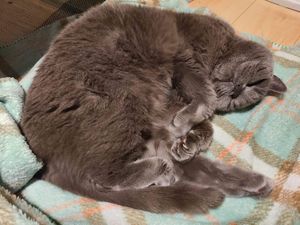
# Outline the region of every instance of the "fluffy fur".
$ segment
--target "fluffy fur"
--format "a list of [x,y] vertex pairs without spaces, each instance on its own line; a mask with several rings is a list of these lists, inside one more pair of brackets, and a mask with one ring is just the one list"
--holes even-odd
[[205,212],[220,205],[224,198],[224,194],[264,196],[270,192],[272,186],[270,180],[256,173],[217,163],[196,155],[210,145],[213,131],[208,119],[216,110],[227,111],[239,109],[259,101],[269,92],[284,92],[285,86],[272,73],[272,57],[270,52],[260,45],[238,38],[231,27],[222,21],[212,17],[186,14],[132,6],[96,6],[67,27],[52,44],[29,91],[25,104],[21,126],[33,151],[46,165],[43,178],[65,189],[97,199],[155,212]]

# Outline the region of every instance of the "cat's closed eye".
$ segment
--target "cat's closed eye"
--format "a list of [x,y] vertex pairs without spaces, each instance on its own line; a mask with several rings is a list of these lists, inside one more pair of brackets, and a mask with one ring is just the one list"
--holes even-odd
[[255,82],[250,82],[247,84],[245,85],[249,87],[260,85],[265,83],[268,82],[268,79],[260,79],[262,80],[253,81]]

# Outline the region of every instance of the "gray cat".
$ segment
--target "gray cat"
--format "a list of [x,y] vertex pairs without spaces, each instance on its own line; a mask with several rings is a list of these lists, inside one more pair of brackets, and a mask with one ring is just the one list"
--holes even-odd
[[21,126],[33,151],[46,165],[43,178],[67,190],[99,200],[107,201],[154,212],[176,212],[203,213],[220,205],[224,198],[225,194],[237,196],[266,196],[272,189],[271,181],[263,176],[253,172],[211,161],[198,154],[206,150],[211,143],[213,131],[209,120],[215,111],[231,111],[243,108],[258,102],[267,94],[282,93],[286,90],[285,86],[272,72],[272,55],[267,49],[253,42],[244,40],[237,36],[229,25],[215,18],[132,6],[106,6],[102,5],[90,10],[77,20],[66,27],[52,44],[29,91],[25,104]]

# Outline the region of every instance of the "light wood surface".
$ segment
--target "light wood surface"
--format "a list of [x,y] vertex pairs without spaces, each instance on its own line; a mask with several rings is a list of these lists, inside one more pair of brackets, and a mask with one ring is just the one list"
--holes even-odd
[[43,21],[57,9],[55,7],[47,2],[40,0],[36,0],[32,1],[28,0],[0,0],[0,41],[3,43],[9,42],[30,32],[37,28],[41,23]]
[[[290,45],[300,41],[300,13],[277,5],[264,0],[192,0],[189,6],[196,7],[207,7],[216,14],[230,23],[237,30],[243,32],[248,32],[285,45]],[[38,26],[55,11],[54,5],[61,4],[67,0],[0,0],[0,43],[6,43],[14,40],[32,31]]]
[[224,19],[231,24],[241,15],[249,8],[249,6],[255,2],[255,0],[195,0],[190,3],[190,6],[195,7],[207,7],[216,14]]
[[10,42],[34,30],[38,27],[53,13],[57,10],[57,6],[62,5],[67,0],[0,0],[0,45],[6,43]]
[[264,0],[194,0],[190,2],[190,6],[195,7],[207,7],[216,14],[231,24],[238,32],[246,32],[254,34],[275,42],[286,45],[292,45],[300,41],[300,13],[269,2]]

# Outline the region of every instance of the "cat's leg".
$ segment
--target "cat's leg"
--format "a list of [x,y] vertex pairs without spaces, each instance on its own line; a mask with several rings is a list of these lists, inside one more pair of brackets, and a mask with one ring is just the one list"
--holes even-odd
[[138,189],[147,187],[151,185],[166,186],[170,185],[176,182],[178,178],[177,178],[173,164],[171,162],[159,157],[153,157],[149,158],[140,159],[134,162],[130,163],[123,167],[122,167],[120,171],[113,171],[118,174],[117,177],[118,177],[117,181],[110,185],[111,189],[115,190],[132,189]]
[[[120,163],[120,161],[114,164],[113,160],[110,164],[110,166],[104,169],[99,167],[99,163],[93,164],[89,164],[89,167],[83,167],[83,161],[91,161],[91,159],[84,159],[75,166],[81,170],[65,170],[64,165],[59,160],[47,167],[43,174],[42,178],[50,182],[65,187],[64,183],[72,183],[73,178],[85,180],[92,184],[97,188],[105,190],[114,190],[116,191],[128,189],[136,189],[145,188],[153,185],[158,186],[168,186],[173,184],[178,181],[179,177],[182,173],[181,169],[174,166],[173,162],[162,153],[166,151],[164,148],[159,156],[143,158],[127,163]],[[59,171],[65,171],[64,173],[60,173]],[[73,160],[74,163],[77,160]]]
[[188,104],[178,111],[175,115],[172,122],[170,131],[177,137],[181,137],[185,135],[195,124],[198,124],[204,120],[210,118],[213,114],[215,110],[216,99],[216,95],[212,85],[208,78],[207,71],[203,69],[199,68],[194,68],[193,65],[189,65],[185,63],[177,63],[175,66],[175,73],[174,78],[173,85],[177,90],[179,95],[183,97]]
[[206,120],[202,122],[201,123],[194,126],[192,128],[186,135],[182,137],[177,139],[173,144],[171,148],[171,153],[173,157],[176,161],[183,162],[190,160],[201,152],[207,150],[211,143],[212,142],[213,130],[212,126],[209,120]]
[[250,196],[265,197],[271,192],[273,187],[273,183],[271,179],[265,176],[253,171],[244,169],[238,167],[225,164],[218,161],[213,161],[206,158],[202,156],[198,156],[188,163],[179,165],[183,171],[183,175],[182,179],[201,184],[206,184],[211,187],[217,188],[225,193],[229,195],[238,196]]

